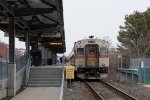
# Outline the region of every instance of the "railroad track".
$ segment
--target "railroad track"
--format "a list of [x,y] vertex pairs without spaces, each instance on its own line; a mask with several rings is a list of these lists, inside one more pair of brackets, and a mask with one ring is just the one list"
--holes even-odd
[[[83,80],[83,81],[87,87],[95,97],[97,100],[105,100],[109,100],[111,98],[119,98],[116,100],[137,100],[137,99],[128,94],[124,92],[109,84],[101,80],[100,79],[98,83],[97,79],[96,82],[92,82],[91,80],[90,83],[88,79],[88,83],[86,80]],[[104,88],[102,90],[100,89],[99,91],[97,88]],[[96,84],[98,85],[94,87],[96,88],[94,88],[93,88],[95,84]],[[109,99],[108,98],[108,96],[105,96],[109,94]],[[103,87],[98,87],[98,86],[102,86]],[[90,84],[92,83],[96,83],[94,84]],[[106,91],[104,92],[106,93],[101,93],[103,92]],[[109,93],[111,91],[113,92]],[[104,85],[99,85],[102,84]],[[105,92],[107,91],[108,91],[109,92]],[[114,96],[111,96],[112,95]]]
[[85,80],[83,81],[87,87],[95,97],[97,100],[105,100],[102,96],[97,93]]
[[100,79],[100,83],[104,84],[104,85],[114,92],[119,95],[126,100],[138,100],[132,96],[131,95],[126,93],[115,87],[101,80]]
[[121,95],[123,97],[127,100],[138,100],[132,96],[131,95],[126,93],[115,87],[101,80],[100,81],[101,83],[105,85],[110,89],[113,89],[116,93],[117,91],[117,94]]

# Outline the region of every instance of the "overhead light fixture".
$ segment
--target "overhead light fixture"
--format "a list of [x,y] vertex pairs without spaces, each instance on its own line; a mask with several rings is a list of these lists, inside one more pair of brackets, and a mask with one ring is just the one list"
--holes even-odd
[[49,45],[53,46],[57,46],[62,45],[64,44],[61,42],[49,42]]

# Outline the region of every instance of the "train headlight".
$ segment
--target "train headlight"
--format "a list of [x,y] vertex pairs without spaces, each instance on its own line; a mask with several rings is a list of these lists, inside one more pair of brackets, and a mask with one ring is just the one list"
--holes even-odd
[[81,44],[81,41],[78,41],[79,44]]
[[105,67],[105,64],[102,64],[102,67]]

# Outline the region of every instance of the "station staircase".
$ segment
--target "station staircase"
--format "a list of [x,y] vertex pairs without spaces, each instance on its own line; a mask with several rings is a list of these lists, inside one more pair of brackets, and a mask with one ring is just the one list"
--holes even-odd
[[31,66],[30,71],[28,83],[28,86],[31,87],[59,87],[61,86],[62,76],[62,68],[46,68],[38,67],[34,67],[32,68]]

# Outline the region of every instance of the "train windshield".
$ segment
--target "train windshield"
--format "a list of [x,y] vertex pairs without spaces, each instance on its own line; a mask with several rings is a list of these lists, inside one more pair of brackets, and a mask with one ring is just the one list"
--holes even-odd
[[84,49],[82,48],[77,48],[77,54],[80,55],[84,55]]
[[89,55],[95,55],[95,50],[97,49],[93,48],[90,48],[89,51]]
[[100,54],[103,55],[107,55],[107,49],[105,48],[100,48]]

